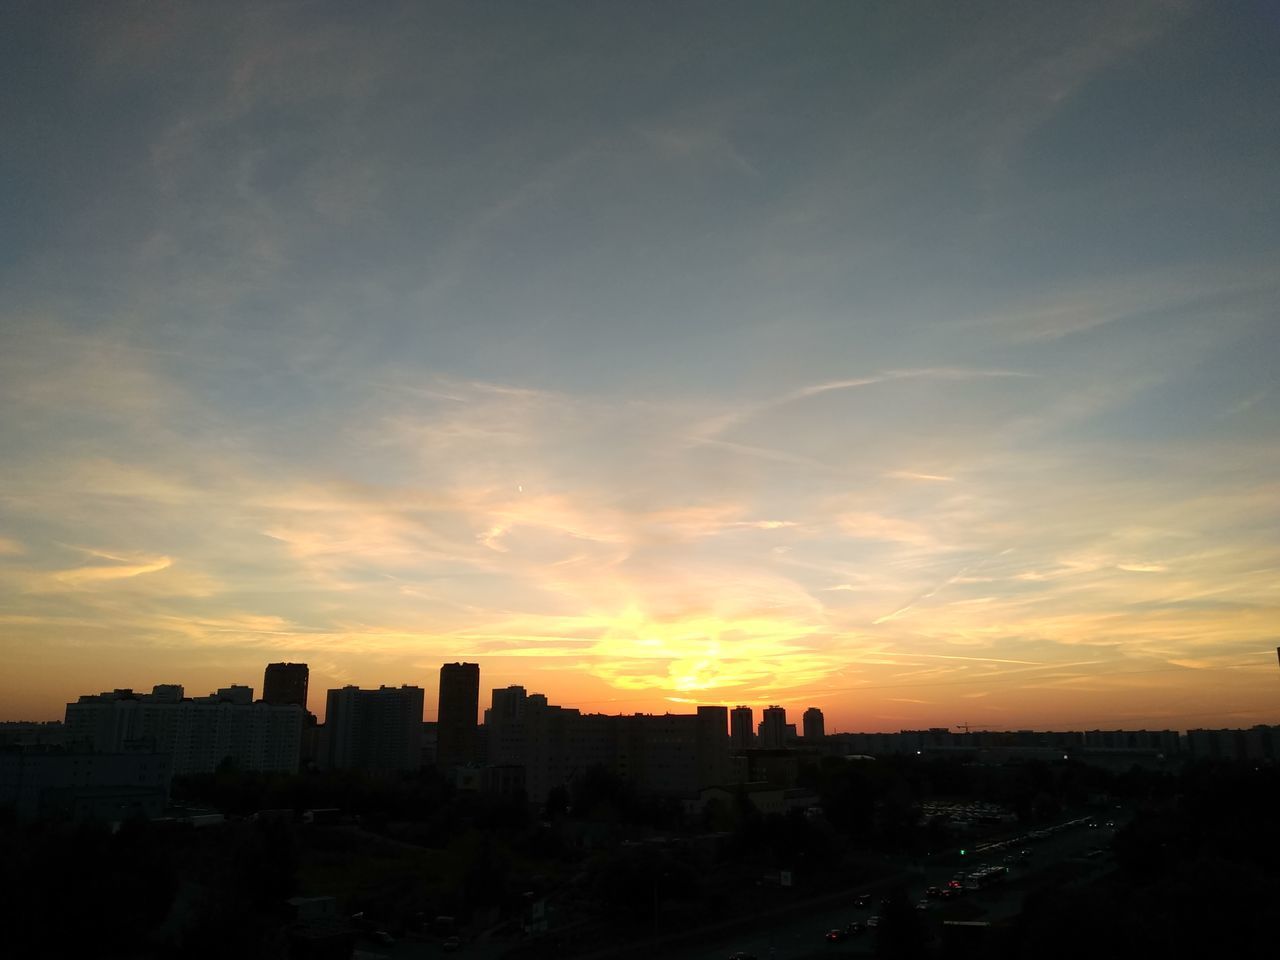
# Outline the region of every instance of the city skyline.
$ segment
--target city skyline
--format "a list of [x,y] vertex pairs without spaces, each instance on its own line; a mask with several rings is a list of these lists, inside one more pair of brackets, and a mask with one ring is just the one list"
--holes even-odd
[[[597,705],[577,703],[553,703],[554,708],[577,712],[586,716],[645,717],[687,715],[688,709],[724,709],[726,742],[737,748],[780,746],[789,739],[807,741],[831,735],[960,732],[968,733],[1063,732],[1015,724],[982,726],[965,723],[926,725],[914,728],[871,728],[825,729],[825,715],[820,707],[774,704],[689,703],[682,709],[655,711],[628,710],[615,699],[609,701],[617,710],[585,709]],[[329,721],[327,705],[337,695],[384,693],[394,695],[409,689],[422,701],[422,722],[440,726],[440,697],[432,720],[428,689],[414,684],[383,684],[368,689],[353,685],[313,693],[321,709],[312,711],[309,704],[269,697],[266,684],[255,699],[253,685],[232,683],[198,697],[188,692],[183,683],[162,683],[148,685],[133,685],[92,692],[83,692],[63,707],[119,698],[163,701],[232,702],[242,705],[302,705],[322,727]],[[476,704],[476,729],[493,724],[519,716],[521,709],[508,702],[513,693],[521,701],[531,697],[550,704],[553,700],[540,691],[517,684],[491,689],[480,683],[480,688],[490,691],[488,704],[481,694]],[[439,690],[455,687],[454,698],[471,696],[462,691],[476,683],[479,664],[441,664]],[[304,663],[268,664],[267,679],[271,678],[271,668],[285,666],[307,675],[308,665]],[[63,720],[26,719],[22,721],[0,720],[9,724],[61,724]],[[458,667],[477,668],[467,680],[455,674]],[[471,753],[473,745],[450,748],[460,757]],[[1211,729],[1202,724],[1191,724],[1178,732]],[[1127,727],[1112,731],[1149,732],[1146,727]],[[775,715],[771,732],[766,732],[769,715]],[[760,724],[753,723],[757,706],[760,711]],[[456,758],[443,761],[447,766],[458,763]],[[453,667],[455,675],[451,680],[444,679]],[[467,722],[455,715],[454,722]]]
[[13,6],[0,15],[6,145],[0,171],[0,643],[0,720],[54,720],[80,692],[176,682],[198,690],[261,677],[264,663],[308,662],[313,712],[330,688],[417,684],[433,711],[441,662],[480,662],[484,691],[521,683],[557,702],[605,712],[680,712],[696,705],[820,707],[828,730],[1250,726],[1280,720],[1275,651],[1280,629],[1280,319],[1280,62],[1271,7],[1172,1],[1063,7],[816,4],[811,7],[599,4],[548,7],[390,4],[359,12],[332,5]]

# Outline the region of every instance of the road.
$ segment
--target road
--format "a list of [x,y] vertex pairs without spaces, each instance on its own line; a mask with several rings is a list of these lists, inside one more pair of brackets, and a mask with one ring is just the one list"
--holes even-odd
[[[984,863],[1001,863],[1004,856],[1016,856],[1021,848],[1030,851],[1025,865],[1011,863],[1008,879],[985,890],[968,892],[951,902],[930,901],[924,912],[932,924],[947,920],[983,920],[993,922],[1009,919],[1020,912],[1027,892],[1040,886],[1051,871],[1062,869],[1062,864],[1077,865],[1080,871],[1099,873],[1111,867],[1110,853],[1089,856],[1096,849],[1105,848],[1116,830],[1105,826],[1090,827],[1087,821],[1064,828],[1041,840],[1019,840],[1018,844],[986,859],[951,858],[944,864],[916,864],[907,891],[913,903],[923,899],[927,886],[943,886],[962,870],[973,871]],[[812,957],[835,958],[869,956],[874,952],[874,931],[853,935],[837,945],[825,942],[826,931],[845,927],[851,920],[868,920],[879,909],[874,905],[863,909],[851,905],[830,908],[799,917],[790,917],[752,932],[693,947],[663,951],[664,960],[723,960],[740,951],[764,960],[805,960]]]

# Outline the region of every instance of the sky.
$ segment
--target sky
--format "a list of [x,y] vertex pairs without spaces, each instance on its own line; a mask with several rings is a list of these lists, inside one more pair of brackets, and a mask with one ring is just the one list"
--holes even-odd
[[594,712],[685,712],[695,704],[820,706],[829,730],[1246,726],[1280,719],[1280,8],[1245,1],[1060,4],[774,3],[5,3],[0,28],[0,719],[59,719],[78,694],[175,681],[197,696],[234,682],[260,686],[267,661],[307,661],[314,712],[331,686],[421,684],[432,719],[442,661],[479,661],[482,692],[515,683]]

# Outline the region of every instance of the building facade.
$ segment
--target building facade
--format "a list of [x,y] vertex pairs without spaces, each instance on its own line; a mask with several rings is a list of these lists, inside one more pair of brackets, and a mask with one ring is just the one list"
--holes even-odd
[[812,744],[819,744],[825,739],[825,726],[823,713],[819,708],[809,707],[803,715],[803,737],[806,742]]
[[753,748],[755,739],[753,711],[749,706],[739,706],[730,711],[730,731],[731,747],[735,752]]
[[450,663],[441,666],[437,723],[438,729],[437,764],[445,767],[476,762],[476,734],[479,703],[479,665],[472,663]]
[[149,695],[125,689],[80,697],[76,703],[67,704],[64,727],[67,744],[92,753],[154,752],[170,758],[173,775],[213,772],[226,760],[244,770],[291,773],[299,769],[304,711],[295,705],[274,705],[252,701],[252,688],[232,685],[206,697],[186,698],[180,685],[157,685]]
[[787,725],[785,708],[778,706],[771,705],[764,710],[759,730],[759,748],[764,749],[780,749],[786,746],[787,736]]
[[382,686],[375,690],[365,690],[351,685],[327,692],[325,724],[321,748],[321,765],[330,769],[359,770],[378,773],[412,772],[421,767],[424,693],[421,687],[404,685],[398,688]]
[[545,696],[526,693],[522,687],[495,690],[493,704],[485,713],[491,766],[523,767],[525,794],[534,802],[543,802],[555,787],[566,787],[593,767],[601,767],[630,782],[638,792],[651,795],[690,796],[703,786],[726,782],[730,778],[728,709],[717,706],[699,707],[695,714],[623,715],[582,714],[579,710],[549,704]]
[[267,664],[264,676],[263,701],[269,704],[294,704],[306,710],[309,681],[309,666],[305,663],[296,663],[283,662]]

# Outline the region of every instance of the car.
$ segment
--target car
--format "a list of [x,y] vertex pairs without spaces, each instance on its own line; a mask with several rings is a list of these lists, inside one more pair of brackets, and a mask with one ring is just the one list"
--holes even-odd
[[943,893],[942,887],[934,886],[930,886],[926,888],[925,893],[926,898],[933,899],[938,899],[942,897]]
[[846,925],[845,929],[846,935],[854,935],[864,933],[867,928],[867,924],[859,920],[855,920]]
[[832,928],[825,935],[826,942],[835,943],[842,942],[845,938],[845,933],[843,929],[837,928]]
[[442,943],[442,949],[447,952],[454,952],[460,949],[461,945],[461,939],[457,936],[449,936]]
[[390,945],[396,942],[395,938],[387,930],[375,930],[372,935],[374,939],[380,943]]
[[948,886],[941,891],[940,895],[940,899],[949,900],[962,896],[964,888],[956,886]]
[[757,960],[755,955],[745,952],[739,951],[731,955],[727,960]]
[[925,911],[929,909],[931,905],[930,901],[927,899],[922,899],[915,904],[915,909],[919,911]]
[[870,916],[866,922],[866,926],[869,928],[874,928],[878,927],[880,920],[879,916]]
[[870,906],[872,898],[869,893],[863,893],[854,898],[854,905],[858,907],[866,907]]

